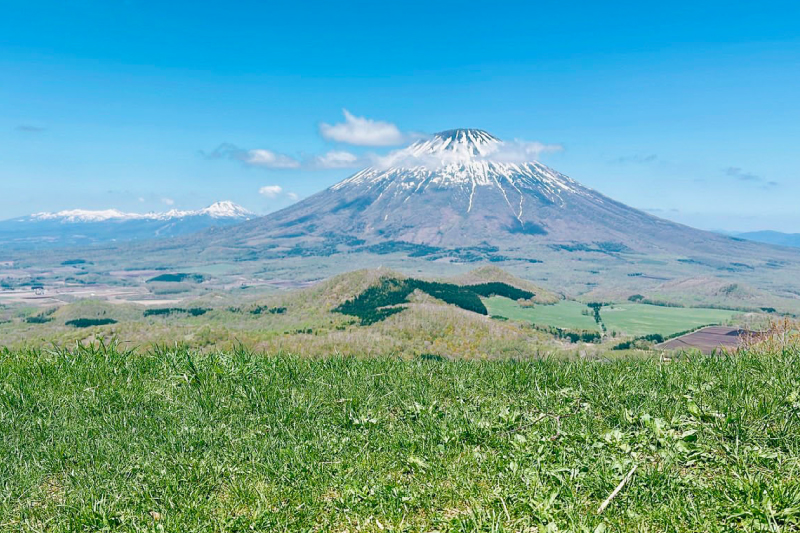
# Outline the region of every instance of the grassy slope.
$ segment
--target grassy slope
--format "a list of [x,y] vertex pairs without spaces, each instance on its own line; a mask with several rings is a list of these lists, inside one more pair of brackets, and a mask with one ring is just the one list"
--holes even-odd
[[[129,354],[85,350],[78,353],[3,353],[0,361],[0,531],[380,531],[509,531],[602,530],[659,531],[796,530],[800,516],[800,449],[799,354],[685,359],[669,364],[634,359],[603,364],[583,362],[406,362],[384,359],[303,359],[246,353],[195,355],[186,352]],[[636,474],[600,517],[596,509],[635,464]]]

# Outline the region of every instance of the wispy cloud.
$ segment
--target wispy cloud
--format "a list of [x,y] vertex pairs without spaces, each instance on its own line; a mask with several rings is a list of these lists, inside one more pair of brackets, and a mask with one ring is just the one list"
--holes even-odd
[[419,136],[411,133],[403,133],[395,124],[356,116],[344,109],[344,122],[331,125],[326,123],[320,124],[320,133],[327,140],[360,146],[395,146],[403,144]]
[[501,143],[494,152],[487,155],[487,159],[494,161],[510,163],[521,163],[530,162],[537,159],[543,154],[563,151],[563,145],[559,144],[548,144],[537,141],[528,141],[516,139],[515,140]]
[[164,197],[165,198],[161,198],[161,202],[168,206],[172,206],[176,203],[175,202],[174,200],[170,198]]
[[224,143],[215,148],[212,152],[208,152],[201,151],[201,154],[208,159],[229,159],[239,161],[247,165],[267,168],[284,169],[291,169],[301,167],[300,161],[290,156],[267,149],[252,149],[246,150],[229,143]]
[[353,168],[369,165],[371,160],[343,150],[333,150],[321,155],[310,155],[301,160],[269,149],[242,149],[230,143],[223,143],[210,152],[200,151],[201,155],[207,159],[228,159],[241,162],[246,165],[250,166],[274,169],[296,169],[315,170]]
[[213,150],[209,152],[203,150],[199,150],[200,155],[207,159],[237,159],[236,154],[246,152],[233,144],[229,143],[222,143]]
[[283,187],[279,185],[275,184],[276,185],[269,185],[263,186],[258,190],[259,194],[267,198],[271,199],[275,199],[281,197],[285,197],[293,201],[299,200],[299,195],[293,192],[288,191],[284,191]]
[[266,149],[255,149],[247,151],[243,160],[247,165],[262,166],[272,168],[296,168],[300,167],[300,162],[289,156]]
[[27,124],[21,124],[15,127],[15,131],[29,133],[36,133],[45,132],[46,128],[38,126]]
[[779,183],[775,181],[765,179],[761,176],[754,173],[745,171],[739,167],[728,167],[722,170],[725,175],[743,182],[757,183],[762,184],[764,188],[771,188],[779,185]]
[[740,167],[727,167],[724,171],[727,176],[735,178],[741,181],[762,181],[761,177],[753,173],[743,171]]
[[660,160],[656,154],[650,154],[648,155],[642,155],[622,156],[609,161],[613,164],[652,164],[657,162]]
[[356,155],[346,151],[332,150],[320,156],[315,156],[311,161],[311,165],[317,168],[324,169],[347,168],[352,168],[360,165],[362,159]]
[[283,192],[283,188],[278,185],[269,185],[259,188],[259,194],[268,198],[275,198],[279,196]]
[[557,144],[547,144],[536,141],[526,141],[517,139],[513,141],[506,141],[487,148],[486,152],[478,156],[470,151],[449,150],[430,152],[419,150],[414,146],[395,150],[386,155],[368,154],[364,157],[369,166],[377,168],[407,167],[405,168],[422,167],[430,170],[453,164],[463,163],[467,161],[485,161],[489,162],[521,164],[536,161],[541,154],[562,151],[564,146]]

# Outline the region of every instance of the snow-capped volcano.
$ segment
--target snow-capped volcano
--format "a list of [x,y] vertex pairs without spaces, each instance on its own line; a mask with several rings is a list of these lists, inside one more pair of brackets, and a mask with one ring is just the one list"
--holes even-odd
[[206,215],[215,218],[239,218],[248,219],[256,216],[254,213],[237,204],[230,201],[219,201],[205,208],[195,212],[198,215]]
[[438,133],[427,139],[420,140],[407,147],[390,153],[383,161],[389,166],[426,166],[431,169],[441,168],[450,164],[468,164],[482,161],[501,162],[530,162],[541,152],[561,148],[557,145],[546,145],[537,142],[503,141],[487,132],[477,129],[455,129]]
[[522,223],[525,206],[525,190],[535,190],[553,202],[563,202],[562,193],[584,194],[588,192],[571,179],[531,159],[543,146],[537,143],[506,143],[481,129],[458,129],[438,133],[429,139],[417,142],[406,148],[392,153],[385,160],[389,167],[370,167],[335,185],[330,189],[345,191],[349,188],[381,189],[381,196],[402,196],[406,202],[411,195],[444,188],[452,189],[457,196],[467,196],[466,213],[472,212],[476,193],[486,187],[502,194],[508,211]]
[[41,212],[17,220],[22,221],[26,220],[31,221],[55,220],[65,223],[79,223],[132,220],[157,220],[162,221],[192,217],[200,217],[246,219],[255,217],[254,213],[230,201],[220,201],[200,210],[178,210],[174,209],[166,212],[128,213],[114,209],[102,210],[86,210],[78,209],[55,212]]
[[46,245],[57,246],[94,244],[106,242],[135,240],[178,236],[213,227],[229,226],[257,217],[254,213],[230,201],[221,201],[199,210],[172,210],[165,212],[135,213],[123,212],[115,209],[99,210],[88,210],[78,209],[55,212],[43,212],[24,217],[0,222],[0,245],[26,248]]
[[504,248],[523,249],[534,245],[563,246],[569,249],[590,249],[610,251],[686,251],[691,249],[736,248],[737,244],[731,239],[663,220],[615,201],[536,161],[536,157],[549,147],[537,143],[507,142],[479,129],[457,129],[442,132],[391,153],[374,166],[363,170],[323,191],[285,209],[237,228],[234,235],[220,234],[220,239],[258,246],[268,243],[301,247],[310,243],[326,243],[325,251],[336,242],[356,241],[370,243],[396,241],[443,247],[459,247],[488,244]]

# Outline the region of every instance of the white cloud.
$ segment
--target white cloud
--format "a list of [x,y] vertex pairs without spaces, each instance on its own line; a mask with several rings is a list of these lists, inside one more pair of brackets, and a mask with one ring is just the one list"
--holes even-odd
[[228,143],[223,143],[209,153],[203,151],[199,152],[208,159],[219,159],[224,158],[240,161],[247,165],[269,168],[288,169],[300,167],[300,162],[293,157],[267,149],[256,149],[246,150],[239,148],[235,145]]
[[280,185],[268,185],[260,188],[258,193],[268,198],[273,199],[278,198],[284,196],[289,199],[296,202],[299,198],[298,193],[285,191]]
[[369,154],[365,158],[370,166],[381,169],[396,167],[412,168],[417,167],[423,167],[430,170],[439,168],[452,164],[458,164],[470,161],[481,161],[519,164],[535,162],[541,154],[562,151],[563,147],[558,144],[546,144],[536,141],[529,141],[516,140],[512,141],[500,142],[479,156],[470,151],[458,150],[448,150],[433,152],[419,151],[413,146],[395,150],[385,155]]
[[369,165],[371,160],[343,150],[331,150],[321,155],[309,155],[301,161],[290,156],[267,149],[256,149],[246,150],[229,143],[223,143],[210,152],[200,151],[201,155],[207,159],[228,159],[238,161],[250,166],[277,169],[293,169],[316,170],[344,168],[352,168]]
[[161,198],[161,202],[169,206],[173,206],[175,203],[175,201],[173,199],[164,197],[166,198]]
[[344,108],[343,112],[345,119],[344,123],[330,124],[324,123],[320,124],[320,133],[325,139],[360,146],[394,146],[406,143],[409,137],[405,135],[392,123],[374,120],[363,117],[357,117]]
[[335,168],[351,168],[359,165],[360,163],[359,157],[347,151],[332,150],[321,156],[317,156],[313,159],[312,166],[319,168],[326,169]]
[[280,195],[283,191],[282,187],[278,185],[268,185],[260,188],[258,193],[268,198],[275,198]]
[[501,143],[495,153],[490,154],[490,159],[495,161],[511,163],[522,163],[534,161],[542,154],[563,151],[563,146],[559,144],[547,144],[536,141],[527,141],[516,139],[514,141]]
[[[421,142],[393,150],[385,154],[370,152],[359,155],[345,150],[332,150],[320,155],[309,155],[299,159],[267,149],[241,149],[225,142],[209,153],[201,152],[204,157],[211,159],[225,158],[240,161],[248,165],[268,168],[314,170],[375,167],[381,169],[393,167],[422,167],[433,169],[454,163],[469,161],[487,161],[500,163],[519,164],[536,161],[540,155],[563,150],[563,146],[556,144],[547,144],[536,141],[515,140],[494,143],[477,154],[467,149],[454,149],[427,151],[425,138],[431,138],[423,134],[404,134],[393,124],[355,116],[344,109],[345,123],[333,125],[321,124],[321,132],[326,138],[352,144],[383,146],[417,140]],[[282,192],[261,193],[273,197]]]
[[271,168],[298,168],[301,164],[292,157],[265,149],[254,149],[247,151],[241,160],[249,165],[260,166]]

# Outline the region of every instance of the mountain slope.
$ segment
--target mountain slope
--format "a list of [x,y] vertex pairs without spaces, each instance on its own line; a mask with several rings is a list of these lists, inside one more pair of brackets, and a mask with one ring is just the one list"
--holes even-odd
[[114,241],[127,241],[169,237],[188,234],[212,227],[222,227],[236,224],[255,217],[253,213],[229,201],[215,203],[203,209],[191,211],[172,210],[162,213],[126,213],[114,209],[94,211],[90,210],[69,210],[52,213],[44,212],[0,222],[0,245],[13,248],[30,248],[46,246],[61,246],[90,245]]
[[538,162],[524,160],[531,158],[518,145],[503,142],[482,130],[465,129],[446,131],[391,154],[382,165],[365,169],[337,184],[290,207],[245,225],[231,233],[220,234],[218,238],[256,247],[283,238],[306,244],[344,236],[367,242],[396,241],[442,247],[474,246],[486,243],[503,248],[545,244],[580,250],[688,253],[733,253],[750,245],[735,239],[695,229],[658,218],[615,201]]

